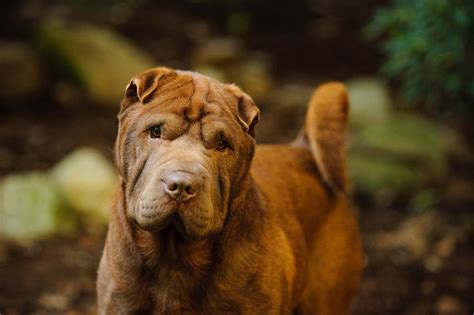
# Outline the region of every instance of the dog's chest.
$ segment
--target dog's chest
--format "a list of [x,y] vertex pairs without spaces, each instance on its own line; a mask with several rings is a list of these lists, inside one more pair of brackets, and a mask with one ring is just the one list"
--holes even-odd
[[153,314],[184,314],[188,315],[209,314],[235,313],[237,309],[237,306],[225,297],[218,298],[214,291],[207,288],[199,288],[192,293],[174,286],[155,286],[149,289],[154,303]]
[[209,278],[203,278],[198,281],[181,273],[175,273],[176,271],[167,270],[167,277],[163,277],[153,285],[148,288],[153,305],[153,314],[183,314],[187,315],[222,314],[248,314],[249,308],[255,310],[260,308],[264,310],[272,307],[268,303],[268,297],[257,287],[246,287],[245,289],[240,286],[236,287],[234,283],[229,282],[229,279],[220,279],[217,283]]

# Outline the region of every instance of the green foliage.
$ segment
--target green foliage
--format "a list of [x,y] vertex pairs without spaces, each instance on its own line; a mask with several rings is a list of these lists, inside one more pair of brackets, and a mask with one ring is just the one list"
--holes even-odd
[[394,0],[393,6],[378,11],[366,30],[369,36],[374,37],[383,36],[383,50],[386,55],[386,60],[381,71],[390,78],[398,80],[404,97],[409,104],[420,105],[435,111],[452,111],[461,114],[473,112],[474,108],[468,107],[474,99],[474,64],[472,60],[474,49],[474,0]]

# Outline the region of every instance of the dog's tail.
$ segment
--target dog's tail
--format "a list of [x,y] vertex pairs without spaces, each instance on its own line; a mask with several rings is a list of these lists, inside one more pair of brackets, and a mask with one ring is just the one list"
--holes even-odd
[[325,183],[331,190],[345,192],[348,186],[347,169],[346,171],[345,132],[349,108],[347,91],[344,84],[336,82],[331,82],[319,86],[312,95],[307,112],[304,126],[294,143],[297,145],[302,145],[309,146],[322,178]]

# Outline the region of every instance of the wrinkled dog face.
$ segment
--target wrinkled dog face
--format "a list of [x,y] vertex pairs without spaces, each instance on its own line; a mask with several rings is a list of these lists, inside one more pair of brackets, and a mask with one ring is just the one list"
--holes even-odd
[[195,73],[176,71],[165,68],[157,68],[145,72],[133,78],[126,91],[119,117],[119,130],[116,145],[116,159],[125,193],[127,216],[141,228],[150,231],[158,231],[172,224],[187,239],[200,239],[218,232],[222,226],[228,211],[229,204],[238,188],[248,177],[248,172],[255,147],[254,134],[254,126],[258,120],[258,110],[249,97],[234,86],[222,84],[204,76]]

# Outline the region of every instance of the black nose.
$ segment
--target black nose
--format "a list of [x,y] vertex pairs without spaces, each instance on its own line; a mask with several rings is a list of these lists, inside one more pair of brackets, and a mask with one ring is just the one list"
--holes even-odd
[[196,195],[196,182],[194,176],[191,174],[183,172],[173,172],[167,176],[164,180],[165,185],[164,189],[167,194],[179,202],[188,200]]

